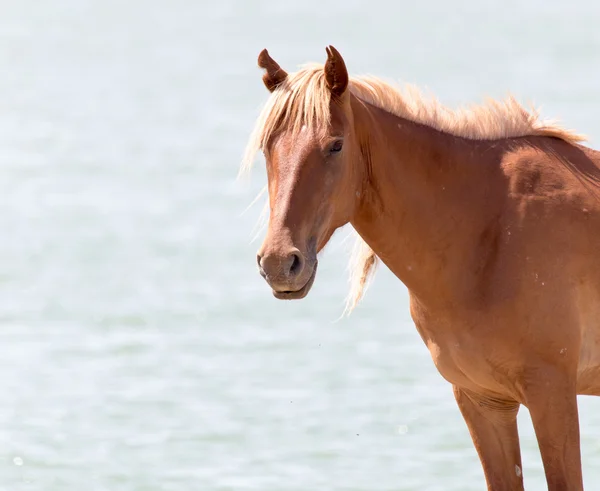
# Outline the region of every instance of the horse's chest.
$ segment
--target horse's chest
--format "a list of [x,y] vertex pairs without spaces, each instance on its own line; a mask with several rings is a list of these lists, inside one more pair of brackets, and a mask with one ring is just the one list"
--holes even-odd
[[498,372],[499,364],[502,369],[505,363],[499,362],[502,358],[493,346],[488,343],[483,339],[471,336],[457,326],[455,331],[452,325],[431,325],[421,322],[416,325],[429,351],[433,361],[440,374],[449,382],[460,387],[473,390],[479,390],[484,389],[501,393],[505,389]]
[[456,347],[454,350],[449,348],[445,343],[441,345],[430,339],[425,342],[426,343],[435,366],[443,377],[450,382],[457,385],[464,385],[466,376],[456,359],[458,355]]
[[452,331],[436,329],[424,322],[415,322],[418,330],[430,353],[432,359],[437,369],[444,378],[451,383],[463,387],[467,385],[470,378],[468,374],[471,370],[471,366],[473,363],[473,355],[468,353],[470,351],[458,335],[453,335]]

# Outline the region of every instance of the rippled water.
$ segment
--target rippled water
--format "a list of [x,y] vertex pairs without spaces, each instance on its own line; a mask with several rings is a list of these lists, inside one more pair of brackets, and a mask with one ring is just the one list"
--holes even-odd
[[[447,383],[437,373],[410,320],[405,288],[383,268],[361,307],[349,319],[337,322],[346,292],[346,232],[341,232],[323,256],[316,285],[305,301],[289,303],[275,301],[254,268],[257,243],[250,243],[260,204],[241,214],[266,179],[260,164],[249,182],[236,182],[237,164],[258,109],[266,97],[254,60],[264,46],[286,68],[325,57],[324,45],[332,43],[342,51],[353,74],[366,72],[420,84],[451,105],[512,93],[543,105],[545,115],[559,117],[597,140],[600,135],[600,31],[597,27],[600,8],[596,2],[506,2],[492,11],[479,2],[363,2],[346,0],[289,2],[87,1],[3,1],[0,22],[0,390],[0,490],[207,490],[305,491],[310,490],[480,490],[485,488],[478,460]],[[600,400],[580,398],[586,488],[600,487]],[[526,486],[544,490],[542,467],[526,410],[520,416]]]

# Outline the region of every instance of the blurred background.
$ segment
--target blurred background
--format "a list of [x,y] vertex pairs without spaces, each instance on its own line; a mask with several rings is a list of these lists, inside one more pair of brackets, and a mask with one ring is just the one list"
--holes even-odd
[[[481,467],[449,386],[437,372],[410,319],[405,287],[382,266],[362,304],[351,317],[337,322],[347,293],[348,229],[338,233],[321,258],[318,280],[309,296],[301,302],[277,302],[256,270],[255,254],[263,235],[251,242],[263,202],[242,213],[266,181],[262,160],[248,180],[236,181],[239,162],[251,127],[267,96],[255,58],[264,46],[288,72],[305,61],[325,61],[325,45],[336,45],[353,74],[369,73],[422,86],[453,107],[511,93],[542,106],[542,113],[589,135],[594,146],[600,137],[600,3],[591,1],[413,1],[303,0],[298,2],[226,0],[217,1],[3,0],[0,19],[0,491],[41,490],[139,491],[170,490],[232,491],[385,490],[475,491],[485,489]],[[584,475],[587,489],[600,487],[600,400],[580,397]],[[526,489],[546,489],[541,462],[526,409],[519,416]]]

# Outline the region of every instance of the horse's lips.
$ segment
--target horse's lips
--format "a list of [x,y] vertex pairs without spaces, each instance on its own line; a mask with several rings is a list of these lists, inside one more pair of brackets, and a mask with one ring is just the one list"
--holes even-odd
[[272,290],[273,294],[277,299],[286,300],[292,300],[301,299],[305,297],[309,292],[314,282],[316,275],[318,263],[315,263],[312,274],[304,286],[298,290],[294,291],[280,291]]

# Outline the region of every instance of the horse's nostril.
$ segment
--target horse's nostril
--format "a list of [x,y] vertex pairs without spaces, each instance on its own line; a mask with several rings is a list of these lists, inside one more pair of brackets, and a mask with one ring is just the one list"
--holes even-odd
[[263,255],[259,254],[258,253],[256,258],[257,260],[258,271],[260,275],[264,278],[266,278],[266,273],[262,263],[263,261]]
[[292,256],[292,262],[290,268],[290,275],[294,276],[300,273],[302,269],[303,265],[303,261],[302,258],[299,253],[293,253]]
[[304,257],[298,249],[294,248],[283,253],[268,253],[264,254],[258,253],[256,259],[260,275],[264,278],[270,281],[288,281],[300,275],[304,269],[305,261]]

